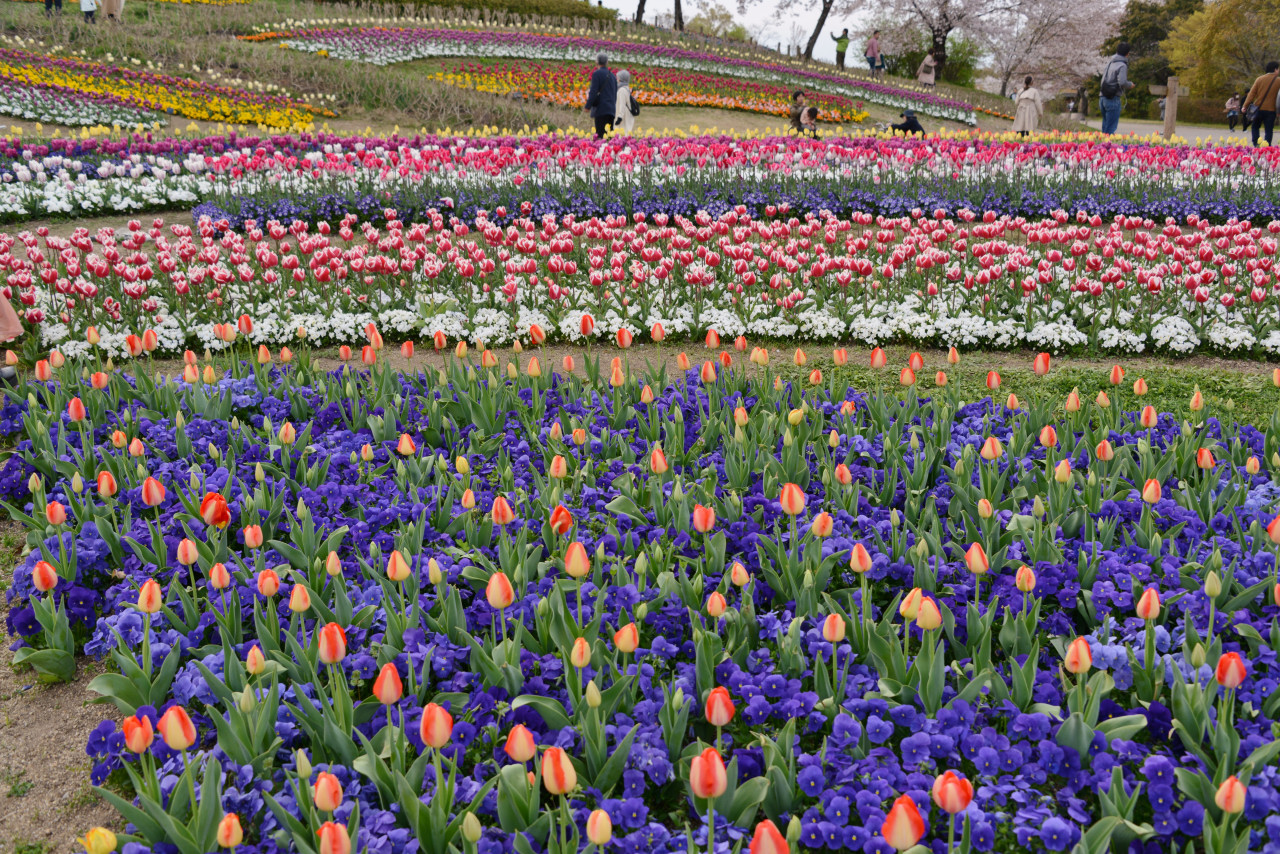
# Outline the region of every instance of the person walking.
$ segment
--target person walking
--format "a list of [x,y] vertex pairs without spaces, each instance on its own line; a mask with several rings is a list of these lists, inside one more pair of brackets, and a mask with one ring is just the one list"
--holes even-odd
[[1130,52],[1130,45],[1126,42],[1121,42],[1117,47],[1116,54],[1109,59],[1102,73],[1099,104],[1102,115],[1102,133],[1108,135],[1114,134],[1118,128],[1120,114],[1123,104],[1122,95],[1136,85],[1128,80],[1128,56]]
[[807,105],[804,92],[800,90],[793,91],[792,101],[789,110],[789,115],[790,129],[797,133],[803,133],[804,130],[802,121]]
[[845,70],[845,60],[847,49],[851,39],[850,38],[848,29],[844,28],[839,36],[832,35],[831,38],[836,44],[836,64],[838,69]]
[[620,70],[617,74],[617,89],[614,124],[615,131],[620,125],[624,132],[631,133],[634,129],[636,113],[632,112],[632,105],[633,97],[630,85],[631,76],[628,70]]
[[1033,85],[1033,80],[1032,76],[1026,76],[1024,83],[1024,89],[1017,95],[1015,121],[1013,127],[1013,131],[1024,137],[1036,131],[1040,120],[1043,114],[1043,100],[1040,92]]
[[1227,101],[1225,105],[1225,111],[1227,116],[1230,132],[1234,132],[1237,123],[1240,119],[1242,103],[1241,95],[1233,94]]
[[119,21],[123,7],[123,0],[101,0],[101,8],[108,20]]
[[864,55],[868,63],[871,74],[873,78],[878,76],[878,69],[882,67],[881,58],[881,51],[879,41],[880,30],[876,29],[867,44]]
[[602,53],[597,58],[598,66],[591,75],[589,90],[585,106],[594,120],[596,138],[601,139],[613,128],[617,99],[618,82],[613,73],[607,66],[607,56]]
[[45,0],[45,14],[46,18],[52,18],[55,10],[59,16],[62,12],[62,0]]
[[85,23],[90,24],[95,24],[94,16],[98,5],[97,0],[80,0],[80,8],[83,13]]
[[1271,60],[1265,67],[1265,72],[1255,80],[1245,99],[1243,107],[1246,124],[1250,127],[1253,147],[1259,146],[1260,131],[1264,131],[1266,144],[1271,145],[1276,116],[1277,96],[1280,92],[1280,63]]
[[935,87],[936,60],[932,48],[924,57],[917,71],[917,79],[918,83],[926,87]]

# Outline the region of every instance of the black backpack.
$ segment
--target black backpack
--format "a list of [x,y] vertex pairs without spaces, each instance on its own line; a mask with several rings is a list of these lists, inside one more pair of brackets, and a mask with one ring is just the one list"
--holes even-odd
[[640,116],[640,105],[633,93],[629,97],[629,103],[628,107],[629,111],[632,116]]
[[1108,80],[1109,71],[1115,61],[1111,61],[1104,70],[1100,87],[1100,93],[1102,97],[1113,98],[1120,94],[1120,88],[1118,76],[1112,80]]

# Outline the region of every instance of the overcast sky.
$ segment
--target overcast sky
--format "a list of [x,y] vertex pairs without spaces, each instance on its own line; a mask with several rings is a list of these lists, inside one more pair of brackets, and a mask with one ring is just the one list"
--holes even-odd
[[[756,0],[745,14],[737,15],[736,0],[722,0],[721,5],[728,9],[752,32],[758,34],[761,42],[774,47],[781,41],[784,45],[793,41],[792,27],[798,27],[803,34],[795,36],[794,40],[803,43],[807,41],[816,17],[816,8],[808,12],[790,12],[783,16],[778,15],[775,0]],[[645,22],[652,23],[654,14],[671,14],[674,5],[673,0],[646,0]],[[834,63],[834,44],[829,37],[819,38],[815,51],[815,58]],[[606,7],[617,9],[623,17],[629,18],[635,14],[636,0],[602,0]],[[859,22],[855,16],[847,20],[828,19],[828,33],[838,33],[845,25],[855,30]],[[700,3],[696,0],[683,0],[683,11],[686,22],[696,16]],[[861,61],[860,46],[851,43],[848,61],[852,65],[855,59]]]

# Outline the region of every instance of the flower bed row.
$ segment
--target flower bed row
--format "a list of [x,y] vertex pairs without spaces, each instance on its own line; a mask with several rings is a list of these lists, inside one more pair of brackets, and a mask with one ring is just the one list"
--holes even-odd
[[59,85],[38,86],[0,78],[0,114],[21,120],[72,126],[120,126],[127,127],[163,125],[165,120],[152,110],[138,108],[114,96],[87,93]]
[[[722,335],[997,347],[1032,346],[1055,351],[1280,354],[1276,304],[1280,296],[1280,220],[1261,227],[1239,222],[1159,226],[1150,220],[1059,215],[1039,222],[977,214],[887,217],[792,216],[784,207],[757,219],[744,208],[719,216],[558,218],[498,209],[467,224],[444,212],[428,211],[421,222],[402,222],[389,210],[380,228],[349,215],[311,227],[305,221],[250,223],[240,232],[203,216],[196,226],[133,223],[126,232],[79,230],[70,237],[0,235],[0,268],[7,269],[5,293],[18,301],[45,345],[81,353],[91,326],[114,355],[127,354],[126,335],[137,328],[154,327],[161,351],[224,347],[211,330],[228,309],[258,317],[254,343],[287,344],[301,325],[315,341],[346,341],[369,321],[400,334],[435,334],[501,344],[526,336],[533,324],[569,341],[629,335],[700,337],[710,328]],[[584,332],[582,316],[595,318]]]
[[[739,110],[787,117],[792,94],[788,88],[727,77],[659,69],[632,70],[632,94],[642,106],[695,106]],[[592,68],[584,66],[570,66],[531,62],[486,64],[469,63],[437,72],[433,79],[446,84],[504,96],[515,94],[577,108],[586,102]],[[808,103],[820,110],[818,121],[832,123],[861,123],[867,115],[860,102],[838,96],[814,95]]]
[[[335,115],[331,112],[278,96],[247,92],[182,78],[95,62],[54,57],[18,49],[0,48],[0,80],[12,85],[59,93],[63,101],[78,94],[89,111],[85,118],[97,118],[96,104],[107,103],[160,114],[179,115],[193,119],[295,130],[304,130],[313,125],[315,115]],[[58,122],[69,117],[61,109],[36,118],[41,121]],[[86,124],[85,119],[73,124]]]
[[[78,634],[90,654],[111,656],[113,671],[90,684],[126,716],[90,735],[96,790],[123,813],[127,834],[91,831],[88,850],[169,851],[520,851],[728,852],[956,850],[972,851],[1273,850],[1278,844],[1277,623],[1275,434],[1205,418],[1197,395],[1183,413],[1127,412],[1147,389],[1116,368],[1108,392],[963,405],[943,385],[927,399],[913,390],[923,359],[901,369],[902,392],[855,393],[816,372],[795,386],[761,368],[749,379],[726,351],[672,380],[588,361],[588,377],[552,373],[532,353],[501,380],[492,352],[413,375],[388,371],[371,327],[362,371],[317,372],[303,342],[277,366],[188,362],[183,381],[132,380],[89,362],[42,362],[3,412],[19,444],[0,472],[0,485],[34,548],[7,591],[20,662],[52,680],[72,676]],[[224,339],[255,328],[248,316],[219,328]]]
[[921,113],[976,125],[973,105],[920,91],[818,71],[803,70],[756,60],[734,58],[678,48],[599,39],[516,32],[405,28],[295,30],[272,33],[289,47],[314,53],[323,51],[329,57],[384,65],[445,56],[510,58],[580,62],[593,66],[598,54],[604,51],[617,66],[638,65],[744,77],[749,80],[788,87],[813,88],[822,92],[885,105],[895,109],[911,107]]
[[188,198],[206,199],[230,221],[305,218],[314,222],[353,211],[372,217],[388,206],[416,215],[452,200],[455,214],[473,220],[476,210],[529,205],[535,213],[692,215],[701,208],[716,216],[741,204],[758,216],[769,206],[847,214],[858,210],[896,216],[921,208],[990,210],[1015,216],[1040,217],[1060,208],[1114,216],[1280,219],[1279,158],[1274,150],[1125,144],[1051,136],[1032,143],[989,139],[783,138],[741,139],[728,136],[629,139],[606,142],[554,135],[475,137],[425,136],[378,138],[329,135],[243,136],[234,135],[197,139],[54,140],[47,142],[0,141],[0,219],[19,220],[62,213],[80,215],[170,208]]

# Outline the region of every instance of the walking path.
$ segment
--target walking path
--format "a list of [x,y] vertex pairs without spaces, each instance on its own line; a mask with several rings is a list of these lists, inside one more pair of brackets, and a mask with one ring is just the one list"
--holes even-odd
[[[1186,125],[1178,124],[1176,134],[1189,142],[1202,141],[1211,141],[1217,143],[1227,143],[1232,142],[1248,144],[1250,140],[1249,134],[1238,129],[1232,133],[1224,126]],[[1163,122],[1122,119],[1117,129],[1120,135],[1136,135],[1142,137],[1163,133]],[[1090,118],[1087,122],[1088,126],[1095,129],[1101,129],[1101,118]]]

